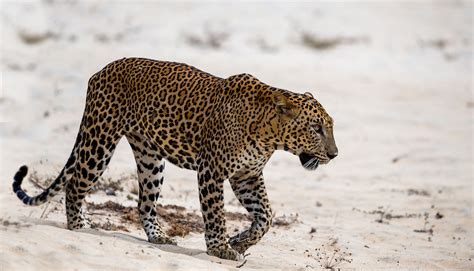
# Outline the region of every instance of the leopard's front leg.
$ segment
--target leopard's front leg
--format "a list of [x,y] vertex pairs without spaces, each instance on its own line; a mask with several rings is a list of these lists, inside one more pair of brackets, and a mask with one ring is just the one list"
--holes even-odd
[[211,163],[203,161],[200,166],[198,171],[199,193],[202,214],[205,226],[205,237],[207,248],[207,254],[225,259],[234,260],[239,260],[243,257],[228,244],[226,231],[224,207],[223,186],[224,178],[217,172],[210,167]]
[[272,213],[263,180],[263,176],[261,173],[256,176],[242,176],[229,178],[233,190],[240,203],[247,209],[253,220],[250,228],[230,238],[229,243],[234,249],[243,254],[249,247],[256,244],[270,228],[272,220]]

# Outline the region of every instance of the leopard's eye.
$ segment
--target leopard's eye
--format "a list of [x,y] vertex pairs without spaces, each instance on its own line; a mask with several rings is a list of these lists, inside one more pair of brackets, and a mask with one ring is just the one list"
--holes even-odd
[[314,124],[310,126],[312,130],[320,134],[323,134],[322,127],[320,125]]

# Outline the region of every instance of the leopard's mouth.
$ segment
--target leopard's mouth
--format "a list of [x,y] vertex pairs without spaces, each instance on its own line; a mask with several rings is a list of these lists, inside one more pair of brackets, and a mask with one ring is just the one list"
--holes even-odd
[[316,170],[319,165],[320,161],[321,160],[317,157],[313,155],[306,153],[301,153],[299,156],[300,161],[302,165],[305,169],[312,170]]

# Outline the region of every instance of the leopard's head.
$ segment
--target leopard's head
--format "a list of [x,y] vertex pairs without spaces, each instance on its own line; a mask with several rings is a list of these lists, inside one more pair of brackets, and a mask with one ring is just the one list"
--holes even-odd
[[338,155],[338,149],[336,145],[333,133],[333,120],[328,114],[323,107],[310,93],[300,94],[295,94],[287,92],[282,92],[273,96],[273,100],[274,106],[277,116],[280,135],[280,147],[298,156],[303,167],[310,170],[315,170],[319,164],[325,164]]

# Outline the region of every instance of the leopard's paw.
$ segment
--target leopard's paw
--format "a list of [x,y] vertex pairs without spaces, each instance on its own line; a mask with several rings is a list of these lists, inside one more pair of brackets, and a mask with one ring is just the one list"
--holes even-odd
[[149,242],[156,244],[164,244],[177,245],[177,241],[173,238],[170,237],[166,235],[158,235],[160,236],[156,236],[149,238]]
[[229,246],[227,246],[223,248],[209,249],[207,250],[207,254],[212,256],[216,256],[216,257],[229,260],[238,261],[243,259],[243,256],[237,251]]
[[242,233],[234,236],[230,238],[228,242],[231,247],[235,250],[241,254],[244,254],[247,249],[253,245],[248,242],[249,240],[247,232]]

